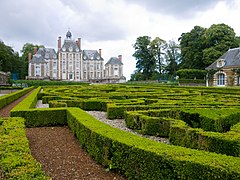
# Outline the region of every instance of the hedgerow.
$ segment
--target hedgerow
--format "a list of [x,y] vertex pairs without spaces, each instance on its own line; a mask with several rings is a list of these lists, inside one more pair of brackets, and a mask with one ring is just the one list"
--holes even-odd
[[[25,125],[28,127],[58,125],[68,125],[79,140],[81,146],[98,162],[102,164],[111,170],[115,170],[120,172],[130,179],[240,179],[239,134],[240,125],[238,112],[240,92],[236,89],[226,88],[219,89],[199,87],[182,87],[150,85],[90,85],[92,86],[53,87],[43,87],[43,91],[28,99],[26,104],[31,104],[38,97],[49,103],[52,108],[48,109],[29,109],[32,107],[20,105],[10,113],[13,116],[20,116],[26,119]],[[127,126],[144,134],[169,137],[171,145],[160,143],[131,134],[111,127],[97,120],[82,110],[90,110],[107,111],[109,118],[125,118]]]
[[36,161],[32,156],[29,148],[29,144],[25,132],[24,118],[16,118],[0,119],[1,123],[0,130],[0,143],[1,141],[0,150],[0,170],[2,173],[2,179],[50,179],[50,177],[47,177],[42,170],[41,164]]

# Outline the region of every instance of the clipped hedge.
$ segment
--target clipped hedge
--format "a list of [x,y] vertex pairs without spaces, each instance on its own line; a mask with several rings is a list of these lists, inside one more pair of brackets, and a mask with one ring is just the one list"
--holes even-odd
[[168,145],[140,137],[118,129],[113,128],[108,125],[96,120],[96,119],[82,110],[77,108],[67,108],[67,121],[69,126],[78,139],[82,147],[86,149],[91,156],[98,162],[101,163],[111,169],[114,169],[119,171],[130,179],[240,179],[240,163],[239,158],[185,148],[176,146]]
[[25,120],[25,125],[28,127],[50,126],[63,125],[67,124],[66,123],[66,109],[64,108],[52,108],[50,109],[40,108],[38,109],[29,109],[17,110],[11,111],[11,117],[23,117]]
[[[235,109],[222,110],[221,118],[217,119],[210,119],[214,117],[214,113],[209,114],[209,110],[214,112],[214,110],[203,109],[199,110],[202,114],[207,113],[208,117],[202,115],[198,113],[194,110],[173,110],[168,109],[164,110],[158,110],[140,111],[126,112],[125,115],[126,126],[143,134],[161,136],[167,136],[172,144],[185,147],[219,153],[233,156],[238,157],[240,156],[240,129],[238,125],[240,123],[239,112]],[[205,127],[205,130],[218,129],[222,131],[223,127],[230,125],[232,126],[231,130],[226,133],[222,133],[206,131],[203,130]],[[215,115],[221,112],[221,110],[216,110]],[[235,114],[231,114],[231,110],[233,113],[235,110]],[[200,129],[202,124],[203,129]],[[225,116],[223,115],[225,111]]]
[[14,111],[22,109],[26,109],[35,108],[36,102],[37,104],[38,97],[39,96],[37,96],[41,89],[41,87],[39,87],[36,89],[27,97],[11,110]]
[[52,179],[46,176],[42,170],[41,164],[36,161],[32,156],[29,148],[29,144],[25,133],[24,118],[10,118],[2,120],[1,118],[2,123],[0,127],[0,140],[1,144],[0,149],[0,169],[2,177],[0,175],[0,178],[5,179],[47,179]]
[[11,93],[0,97],[0,109],[7,105],[16,100],[22,96],[26,94],[32,90],[33,88],[34,90],[34,87],[30,87],[28,88],[27,88],[20,90],[16,92]]
[[180,79],[204,79],[207,73],[207,71],[206,70],[192,69],[181,69],[176,72]]

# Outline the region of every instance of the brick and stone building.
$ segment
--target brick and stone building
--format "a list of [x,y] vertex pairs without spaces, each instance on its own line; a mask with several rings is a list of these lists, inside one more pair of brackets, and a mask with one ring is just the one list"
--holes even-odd
[[126,79],[123,75],[123,68],[122,57],[120,54],[117,59],[116,57],[111,57],[109,61],[104,65],[104,60],[101,54],[101,49],[97,50],[82,50],[81,43],[81,38],[78,38],[76,41],[72,40],[72,35],[69,30],[66,34],[66,38],[62,44],[60,36],[58,39],[58,48],[57,52],[51,48],[40,48],[38,49],[34,48],[34,53],[33,57],[29,52],[29,62],[28,79],[41,79],[73,81],[103,83],[120,83],[125,82]]
[[218,59],[205,69],[209,71],[208,72],[206,80],[206,85],[209,86],[239,86],[240,84],[240,48],[233,48],[235,49],[230,49],[225,53]]

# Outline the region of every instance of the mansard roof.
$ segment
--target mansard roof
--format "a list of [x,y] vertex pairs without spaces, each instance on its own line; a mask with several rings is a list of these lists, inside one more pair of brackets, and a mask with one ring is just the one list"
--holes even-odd
[[218,59],[205,69],[215,69],[220,68],[217,66],[217,62],[220,60],[223,60],[224,62],[224,66],[222,66],[222,68],[233,67],[240,66],[240,47],[238,48],[229,49],[229,50],[225,53]]
[[37,54],[33,55],[33,57],[30,61],[30,63],[45,63],[46,62],[41,54]]
[[37,54],[39,54],[45,59],[57,59],[57,54],[55,50],[56,49],[50,48],[39,48],[37,52]]
[[110,65],[108,64],[115,65],[122,65],[124,64],[120,61],[122,60],[118,60],[120,59],[116,57],[111,57],[107,63],[104,65]]
[[[76,42],[70,39],[65,39],[61,49],[61,51],[67,52],[76,52],[76,50],[77,48],[79,52],[80,50],[78,47]],[[73,49],[70,51],[71,47]]]
[[103,59],[97,50],[83,50],[83,60],[103,60]]

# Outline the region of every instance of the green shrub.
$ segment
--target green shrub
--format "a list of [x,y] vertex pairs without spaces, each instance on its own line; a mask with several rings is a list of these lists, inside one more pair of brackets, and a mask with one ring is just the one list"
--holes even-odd
[[207,73],[207,71],[206,70],[192,69],[181,69],[177,71],[177,75],[178,75],[180,79],[204,79]]
[[55,101],[49,101],[48,104],[49,104],[49,108],[54,108],[63,107],[67,107],[67,103],[63,102]]
[[36,88],[28,97],[27,97],[23,100],[16,106],[11,110],[14,111],[21,109],[26,109],[35,108],[36,104],[38,99],[37,100],[37,95],[41,89],[41,87]]
[[1,144],[0,149],[0,169],[1,173],[3,179],[51,179],[45,175],[40,165],[31,155],[27,138],[25,134],[24,125],[24,118],[9,118],[5,119],[0,127],[0,140]]
[[67,118],[68,124],[72,131],[76,136],[78,138],[81,145],[96,161],[105,165],[110,169],[114,169],[119,171],[130,179],[240,179],[240,163],[239,158],[208,152],[194,150],[182,147],[168,145],[150,140],[113,128],[108,125],[96,120],[90,115],[78,108],[67,108]]
[[29,109],[17,110],[11,111],[11,117],[22,117],[25,119],[25,123],[27,127],[33,127],[46,126],[50,126],[65,125],[66,123],[66,109],[64,108],[55,108],[47,109],[42,108],[38,109]]
[[20,90],[16,92],[11,93],[0,97],[0,109],[7,105],[16,100],[22,96],[26,94],[31,91],[34,87],[28,87],[30,88],[26,88],[22,90]]

